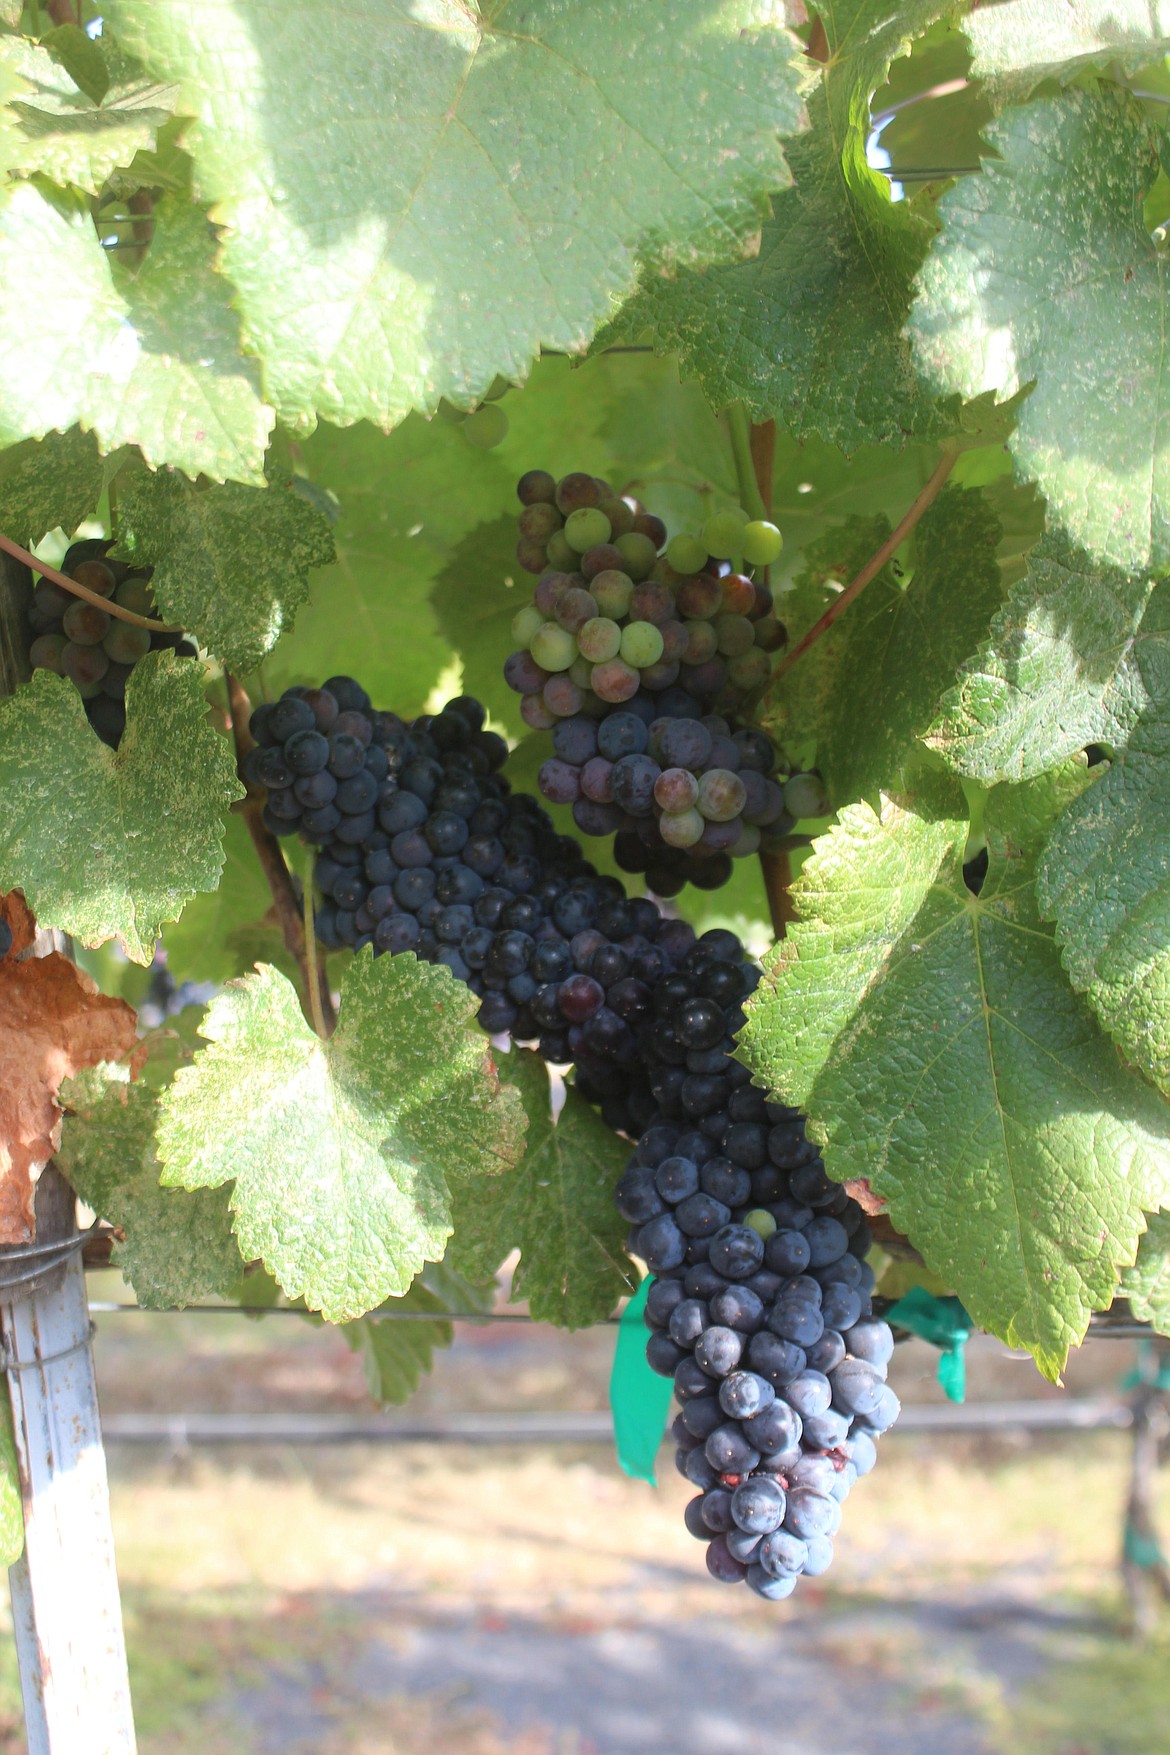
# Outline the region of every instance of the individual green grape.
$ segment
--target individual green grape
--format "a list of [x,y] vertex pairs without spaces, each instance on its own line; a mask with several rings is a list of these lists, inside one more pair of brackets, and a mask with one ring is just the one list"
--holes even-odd
[[750,651],[730,659],[727,667],[729,681],[738,689],[749,692],[759,687],[768,680],[772,668],[767,654],[754,646]]
[[765,1208],[754,1208],[743,1217],[742,1224],[755,1231],[758,1236],[765,1241],[777,1231],[777,1222],[773,1214]]
[[737,657],[751,650],[755,643],[755,628],[745,615],[734,614],[722,614],[715,618],[714,627],[717,640],[717,649],[725,657]]
[[124,581],[116,590],[114,600],[118,605],[136,614],[152,617],[156,616],[156,606],[149,582],[139,578],[131,578]]
[[565,540],[574,554],[579,555],[598,544],[608,543],[611,535],[611,527],[608,519],[598,507],[580,507],[568,514],[564,529]]
[[613,703],[623,702],[632,698],[637,692],[640,685],[639,672],[626,663],[619,657],[593,667],[591,686],[594,693],[602,702]]
[[711,515],[704,524],[701,539],[707,546],[708,553],[718,559],[730,560],[741,551],[744,525],[742,518],[730,510]]
[[628,612],[635,585],[627,573],[608,569],[592,577],[590,589],[602,614],[616,621],[623,619]]
[[468,442],[478,449],[486,450],[496,448],[507,435],[509,424],[507,415],[497,403],[485,403],[463,422],[463,431]]
[[683,623],[688,635],[688,643],[686,651],[682,656],[682,662],[690,664],[700,664],[715,656],[717,649],[717,635],[715,629],[711,621],[693,620]]
[[485,404],[497,401],[511,389],[515,387],[510,380],[501,375],[497,374],[483,397]]
[[578,656],[565,674],[584,692],[588,692],[591,688],[591,683],[593,664],[583,656]]
[[696,804],[699,788],[697,779],[688,769],[677,767],[663,769],[654,786],[654,799],[663,811],[672,815],[691,810]]
[[111,661],[121,664],[135,664],[151,649],[151,635],[149,630],[115,620],[111,625],[102,642],[104,649]]
[[709,770],[699,778],[697,805],[699,811],[707,821],[726,823],[740,814],[746,801],[746,790],[738,775],[730,770],[714,768]]
[[437,408],[437,416],[443,421],[450,424],[462,424],[468,417],[468,411],[457,407],[445,398],[441,398]]
[[676,848],[686,848],[696,845],[702,837],[705,825],[703,817],[697,809],[692,808],[676,813],[664,813],[658,822],[659,833],[667,845]]
[[549,538],[547,544],[547,563],[550,567],[570,572],[576,569],[578,556],[569,544],[563,530],[557,530]]
[[62,675],[61,656],[68,642],[64,634],[51,633],[38,636],[29,649],[29,658],[32,669],[43,668]]
[[569,631],[553,623],[545,623],[533,636],[529,644],[529,650],[535,662],[547,671],[554,673],[568,670],[577,655],[575,638]]
[[512,638],[516,645],[527,647],[538,630],[545,625],[545,618],[535,604],[527,604],[514,615],[511,625]]
[[69,640],[79,645],[99,646],[109,628],[111,619],[107,613],[79,598],[65,612],[62,623],[64,632]]
[[109,657],[100,645],[82,645],[69,641],[60,654],[61,673],[74,683],[83,699],[93,699],[100,691],[101,683],[109,667]]
[[653,541],[644,534],[632,530],[617,538],[615,545],[625,558],[626,570],[634,581],[638,582],[648,577],[657,562],[658,554]]
[[597,616],[583,625],[577,632],[577,644],[580,655],[592,664],[605,662],[617,656],[622,644],[622,631],[615,620],[605,616]]
[[655,664],[662,657],[664,646],[663,637],[658,627],[651,622],[638,620],[631,622],[621,631],[620,642],[621,656],[627,664],[639,669]]
[[742,534],[742,551],[745,561],[751,566],[767,566],[776,561],[782,551],[783,539],[779,528],[767,520],[753,520],[744,527]]
[[633,530],[635,514],[625,500],[615,496],[601,500],[599,508],[610,521],[612,540]]
[[827,813],[829,804],[827,791],[820,776],[812,771],[793,774],[784,787],[784,806],[789,815],[798,820],[822,817]]
[[759,826],[745,824],[738,838],[729,850],[732,858],[741,858],[750,856],[758,852],[762,837]]
[[698,573],[706,564],[709,555],[705,545],[697,536],[684,533],[679,533],[668,541],[665,552],[667,560],[679,575],[692,575]]

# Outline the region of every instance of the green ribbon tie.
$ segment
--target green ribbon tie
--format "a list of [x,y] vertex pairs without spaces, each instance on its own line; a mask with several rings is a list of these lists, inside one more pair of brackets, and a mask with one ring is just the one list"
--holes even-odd
[[610,1385],[610,1396],[617,1458],[622,1469],[632,1477],[656,1484],[654,1462],[663,1438],[673,1390],[672,1380],[654,1373],[647,1362],[645,1352],[648,1333],[642,1317],[653,1276],[647,1274],[626,1307],[619,1322]]
[[972,1331],[971,1319],[960,1301],[954,1297],[939,1297],[915,1286],[886,1312],[886,1321],[923,1339],[940,1349],[938,1380],[947,1397],[954,1402],[961,1403],[965,1400],[965,1345]]

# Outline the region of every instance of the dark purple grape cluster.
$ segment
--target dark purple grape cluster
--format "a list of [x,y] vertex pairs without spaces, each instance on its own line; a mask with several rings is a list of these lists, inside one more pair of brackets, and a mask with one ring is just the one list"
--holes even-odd
[[631,1223],[630,1248],[655,1275],[647,1297],[648,1359],[654,1370],[673,1377],[681,1411],[674,1423],[678,1469],[701,1490],[686,1510],[687,1527],[707,1544],[708,1569],[721,1581],[746,1581],[765,1598],[789,1596],[799,1575],[817,1576],[829,1565],[843,1498],[875,1461],[874,1441],[897,1417],[898,1400],[884,1380],[894,1344],[889,1326],[872,1315],[868,1231],[861,1208],[828,1176],[798,1111],[769,1102],[732,1055],[742,1000],[757,982],[733,934],[713,931],[697,941],[677,972],[660,982],[640,1042],[660,1112],[646,1129],[615,1194],[620,1212]]
[[[49,580],[43,579],[36,585],[29,613],[32,636],[28,658],[33,669],[48,669],[69,679],[81,694],[89,722],[103,742],[116,749],[126,725],[125,696],[127,682],[135,664],[151,650],[171,649],[183,656],[197,656],[197,647],[180,634],[151,631],[111,615]],[[133,567],[108,557],[110,540],[94,539],[73,543],[63,559],[60,572],[92,591],[139,615],[157,619],[159,614],[149,584],[153,569]]]

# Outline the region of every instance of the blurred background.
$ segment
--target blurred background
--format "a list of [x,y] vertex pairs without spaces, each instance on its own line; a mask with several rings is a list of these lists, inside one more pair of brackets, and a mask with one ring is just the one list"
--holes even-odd
[[[832,1570],[777,1606],[711,1581],[680,1514],[691,1490],[663,1445],[657,1489],[622,1475],[604,1431],[614,1327],[570,1335],[530,1323],[457,1324],[455,1341],[406,1407],[374,1417],[359,1360],[338,1333],[289,1316],[101,1311],[129,1296],[118,1274],[92,1274],[98,1370],[142,1755],[656,1755],[665,1749],[711,1755],[1164,1755],[1170,1748],[1170,1609],[1162,1608],[1145,1639],[1132,1638],[1119,1565],[1134,1438],[1123,1425],[1034,1431],[1012,1422],[989,1431],[895,1430],[882,1441],[878,1467],[849,1497]],[[1030,1362],[983,1336],[968,1344],[968,1402],[1083,1403],[1092,1420],[1120,1420],[1137,1343],[1092,1337],[1072,1359],[1064,1391],[1045,1386]],[[910,1340],[898,1346],[890,1377],[906,1408],[944,1408],[934,1349]],[[373,1420],[386,1429],[455,1425],[474,1434],[460,1442],[310,1442],[307,1435]],[[234,1430],[292,1421],[292,1440],[203,1444],[197,1415],[235,1416]],[[11,1641],[2,1642],[0,1752],[25,1749]],[[1170,1529],[1170,1480],[1158,1478],[1158,1511]]]

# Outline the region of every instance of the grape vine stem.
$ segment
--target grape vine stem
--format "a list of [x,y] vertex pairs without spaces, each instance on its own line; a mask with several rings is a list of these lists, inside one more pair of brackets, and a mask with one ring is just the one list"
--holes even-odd
[[[337,1020],[324,971],[317,960],[315,942],[311,954],[306,933],[305,918],[277,839],[268,831],[263,820],[263,805],[260,796],[250,787],[241,810],[271,894],[286,948],[298,966],[310,1020],[318,1036],[329,1036]],[[236,677],[224,671],[233,738],[239,764],[255,744],[249,729],[251,707],[248,695]],[[311,898],[311,882],[305,892]]]
[[318,1036],[324,1040],[332,1032],[322,1009],[322,982],[315,928],[313,897],[316,848],[309,846],[304,877],[303,908],[303,925],[306,949],[306,959],[309,969],[316,972],[317,978],[307,983],[313,1026]]
[[733,402],[727,409],[728,426],[742,508],[755,520],[767,520],[768,513],[757,479],[752,443],[752,427],[746,407],[742,402]]
[[145,617],[129,610],[82,585],[41,560],[0,532],[0,549],[67,591],[102,610],[113,618],[156,632],[183,633],[182,627]]
[[894,530],[818,620],[786,655],[775,671],[764,695],[788,672],[803,654],[821,638],[883,568],[937,497],[954,467],[960,453],[957,445],[947,445],[931,475]]

